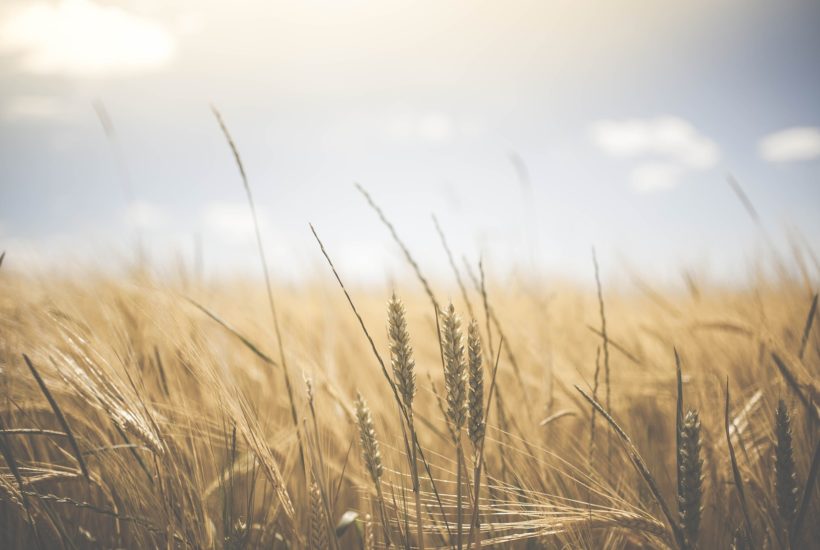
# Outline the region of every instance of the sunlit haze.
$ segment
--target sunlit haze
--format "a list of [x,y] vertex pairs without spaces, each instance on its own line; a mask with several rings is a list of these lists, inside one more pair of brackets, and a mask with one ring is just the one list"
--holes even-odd
[[[312,221],[348,278],[376,283],[407,272],[400,251],[353,184],[367,188],[426,270],[446,278],[449,267],[430,215],[436,215],[457,257],[480,258],[498,274],[521,268],[533,273],[590,280],[594,245],[606,274],[636,272],[667,282],[679,281],[683,268],[720,280],[743,281],[754,259],[774,248],[788,256],[790,240],[816,251],[820,245],[820,5],[815,1],[429,2],[111,1],[70,0],[53,2],[5,0],[0,7],[0,248],[7,251],[5,270],[129,264],[139,242],[158,273],[171,273],[179,261],[192,267],[200,254],[205,275],[259,276],[253,226],[236,165],[210,108],[218,107],[237,144],[258,204],[262,234],[274,274],[292,280],[316,273],[322,259],[307,226]],[[758,226],[726,179],[732,174],[760,217]]]

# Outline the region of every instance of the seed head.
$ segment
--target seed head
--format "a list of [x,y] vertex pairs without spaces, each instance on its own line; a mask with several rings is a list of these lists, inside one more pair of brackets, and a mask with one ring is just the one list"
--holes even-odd
[[468,376],[469,380],[468,403],[469,415],[468,434],[475,450],[477,450],[485,432],[483,390],[483,376],[481,342],[478,324],[474,318],[468,326]]
[[380,483],[380,478],[383,472],[380,450],[374,427],[372,416],[369,408],[361,395],[358,391],[355,403],[355,409],[363,460],[374,482],[378,486]]
[[330,548],[328,533],[328,525],[324,507],[320,490],[315,482],[311,484],[310,493],[310,529],[309,540],[311,550],[326,550]]
[[448,416],[458,441],[462,429],[467,419],[467,369],[465,361],[463,340],[461,330],[461,319],[456,315],[454,307],[451,303],[442,316],[442,322],[441,331],[444,361],[444,373]]
[[735,531],[733,537],[732,543],[731,550],[747,550],[749,546],[748,545],[746,540],[746,536],[744,530],[739,526]]
[[409,333],[407,327],[405,309],[401,301],[393,294],[388,304],[388,332],[390,347],[391,365],[398,390],[408,414],[412,414],[412,404],[416,391],[415,366]]
[[370,514],[366,514],[364,521],[364,531],[363,540],[364,550],[375,550],[375,535],[372,517]]
[[687,543],[691,548],[695,545],[698,537],[701,513],[702,487],[702,466],[703,462],[700,456],[701,441],[700,434],[701,424],[697,410],[688,410],[685,416],[681,428],[679,453],[680,477],[678,501],[681,524]]
[[791,419],[787,407],[781,398],[776,409],[775,427],[777,440],[775,448],[775,481],[778,513],[787,526],[790,526],[796,514],[798,493],[792,440]]
[[312,406],[314,405],[314,399],[315,399],[313,383],[311,378],[305,373],[303,373],[304,380],[307,399],[308,399],[308,403]]

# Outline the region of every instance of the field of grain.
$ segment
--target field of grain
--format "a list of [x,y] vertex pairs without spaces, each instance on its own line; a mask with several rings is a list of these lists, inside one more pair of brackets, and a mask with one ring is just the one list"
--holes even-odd
[[550,0],[483,1],[469,0],[0,0],[0,550],[482,550],[820,550],[820,0]]
[[820,351],[811,263],[797,275],[756,276],[748,287],[728,289],[689,278],[681,290],[654,289],[642,281],[616,288],[550,284],[520,276],[485,281],[480,266],[462,265],[450,280],[402,279],[392,287],[340,287],[330,266],[310,284],[266,286],[257,280],[210,283],[183,276],[159,279],[137,269],[126,276],[30,276],[8,269],[9,257],[0,271],[0,451],[0,547],[7,548],[419,548],[504,546],[534,548],[811,548],[818,539],[818,410],[816,403]]

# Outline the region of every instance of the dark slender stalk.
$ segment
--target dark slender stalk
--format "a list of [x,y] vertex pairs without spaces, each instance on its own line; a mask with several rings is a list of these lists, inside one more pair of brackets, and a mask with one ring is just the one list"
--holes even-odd
[[53,411],[57,419],[67,436],[71,447],[76,457],[83,475],[90,482],[90,475],[84,459],[73,433],[60,408],[38,372],[29,358],[26,354],[22,354],[24,360]]
[[817,407],[804,393],[794,374],[780,356],[776,353],[772,351],[771,355],[778,369],[792,390],[801,402],[806,408],[808,414],[813,416],[815,420],[820,419],[820,412]]
[[679,355],[676,348],[673,348],[676,367],[677,395],[676,406],[676,468],[677,489],[679,496],[681,493],[681,456],[680,452],[681,446],[681,434],[683,423],[683,391],[681,363]]
[[382,222],[387,228],[394,240],[399,246],[408,262],[414,270],[418,279],[422,284],[427,295],[436,308],[438,308],[438,303],[428,281],[421,272],[420,267],[410,253],[409,250],[400,238],[391,222],[387,218],[381,209],[375,202],[367,191],[359,183],[354,183],[355,187],[364,197],[373,210],[376,212]]
[[475,317],[471,301],[470,300],[460,272],[455,262],[444,233],[435,215],[432,215],[432,219],[439,237],[448,259],[450,265],[455,277],[469,314],[471,319]]
[[815,293],[804,325],[804,329],[802,335],[798,356],[802,361],[805,351],[816,314],[818,302],[818,293]]
[[457,506],[457,545],[458,550],[462,550],[463,522],[462,499],[462,481],[463,459],[463,450],[460,439],[456,445],[457,465],[457,498],[456,502]]
[[[474,478],[474,501],[469,539],[474,541],[474,548],[481,548],[481,541],[479,509],[480,482],[484,460],[484,453],[485,437],[481,437],[475,463]],[[486,426],[494,393],[501,349],[502,341],[495,359],[488,396],[487,404],[484,410],[484,423]]]
[[[592,255],[597,292],[601,325],[601,330],[603,345],[604,369],[605,401],[607,411],[611,411],[610,361],[609,360],[609,341],[608,337],[604,302],[598,262],[596,253],[594,248],[592,248]],[[612,470],[612,440],[611,435],[608,435],[607,448],[607,459],[608,469],[611,478]]]
[[746,540],[750,548],[753,548],[753,531],[744,489],[743,482],[737,463],[734,447],[731,440],[730,429],[730,398],[728,378],[727,376],[725,392],[724,428],[729,451],[734,481],[739,497],[744,518],[746,534]]
[[683,533],[673,516],[657,485],[657,484],[648,467],[629,437],[600,403],[595,400],[576,384],[575,388],[587,401],[593,405],[619,436],[623,443],[635,468],[647,484],[652,494],[663,513],[672,531],[678,547],[682,549],[686,548],[685,538]]
[[307,480],[308,476],[304,448],[304,444],[298,420],[293,389],[284,351],[284,347],[276,308],[270,280],[269,271],[263,246],[255,204],[252,193],[239,152],[218,110],[212,106],[212,110],[234,156],[242,181],[251,212],[255,233],[258,251],[263,271],[268,300],[278,346],[280,362],[289,399],[290,409],[293,424],[296,430],[299,444],[300,459]]
[[232,326],[204,306],[190,298],[185,297],[186,300],[238,339],[251,351],[258,357],[266,363],[271,365],[277,367],[278,363],[251,341]]

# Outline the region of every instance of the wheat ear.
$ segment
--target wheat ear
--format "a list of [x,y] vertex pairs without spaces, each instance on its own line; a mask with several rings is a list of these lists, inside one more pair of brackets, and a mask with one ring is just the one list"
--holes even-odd
[[415,444],[415,432],[413,412],[412,406],[416,391],[415,363],[406,320],[406,314],[404,306],[394,293],[388,303],[388,335],[390,347],[391,364],[396,385],[406,410],[406,421],[413,440],[409,455],[410,466],[415,503],[416,535],[418,547],[423,550],[424,546],[423,526],[421,515],[421,505],[420,486],[417,463],[417,448]]
[[469,416],[468,435],[473,446],[474,452],[477,452],[485,433],[484,408],[484,387],[482,363],[482,354],[480,332],[477,321],[473,318],[468,327],[468,342],[467,346],[468,366],[468,379],[469,383],[468,394],[468,412]]
[[388,333],[390,349],[391,364],[395,382],[407,411],[408,415],[412,414],[412,405],[416,392],[415,362],[413,356],[413,352],[410,342],[410,337],[407,327],[405,307],[394,293],[388,303]]
[[792,438],[791,418],[783,399],[778,402],[775,415],[775,430],[776,434],[775,457],[775,483],[778,512],[784,523],[784,527],[788,529],[794,520],[796,514],[798,494]]
[[355,409],[363,460],[376,489],[385,537],[389,547],[390,544],[389,525],[386,512],[386,508],[381,483],[381,478],[383,474],[382,460],[379,443],[376,434],[371,412],[361,393],[357,392],[355,404]]
[[680,432],[679,461],[679,492],[678,497],[681,526],[685,536],[687,547],[692,549],[697,541],[700,525],[703,475],[702,470],[703,461],[700,456],[701,444],[701,425],[698,412],[694,410],[688,410],[684,418]]
[[457,541],[456,546],[460,550],[462,546],[462,478],[463,456],[461,444],[461,433],[468,417],[467,392],[467,366],[465,362],[463,341],[461,327],[461,321],[451,303],[443,314],[441,321],[441,336],[447,407],[447,415],[453,428],[453,432],[457,463]]
[[317,483],[313,482],[310,488],[310,531],[309,536],[310,546],[312,550],[326,550],[330,548],[329,537],[327,527],[328,525],[321,492]]

